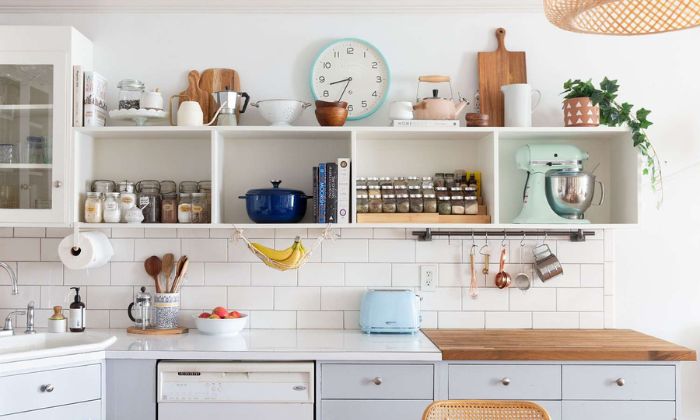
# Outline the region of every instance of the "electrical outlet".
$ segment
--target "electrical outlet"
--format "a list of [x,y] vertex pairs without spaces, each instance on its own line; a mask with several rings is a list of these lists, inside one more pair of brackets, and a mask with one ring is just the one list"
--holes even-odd
[[423,265],[419,267],[421,273],[420,280],[421,290],[426,292],[435,291],[437,284],[437,265]]

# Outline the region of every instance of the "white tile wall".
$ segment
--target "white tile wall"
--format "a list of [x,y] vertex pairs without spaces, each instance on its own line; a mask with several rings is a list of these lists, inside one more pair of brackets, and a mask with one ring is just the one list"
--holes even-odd
[[[144,273],[143,262],[147,257],[172,252],[178,257],[185,252],[191,259],[181,301],[183,325],[193,327],[190,316],[220,305],[250,313],[250,328],[358,328],[360,299],[367,288],[378,287],[412,288],[422,296],[423,326],[445,328],[599,328],[614,326],[614,256],[610,250],[613,236],[607,231],[582,244],[550,238],[547,242],[563,263],[565,276],[543,283],[533,275],[533,287],[525,292],[515,289],[499,290],[493,286],[502,238],[490,238],[488,243],[492,258],[487,278],[482,273],[483,255],[476,258],[479,295],[475,300],[469,296],[469,253],[473,242],[468,238],[437,239],[431,242],[416,242],[406,229],[338,229],[334,239],[325,241],[301,270],[276,271],[261,263],[241,241],[232,240],[232,229],[148,229],[128,227],[106,230],[113,240],[115,255],[111,264],[96,269],[72,271],[63,267],[56,253],[57,243],[72,230],[59,228],[0,228],[0,261],[8,262],[19,274],[20,296],[10,296],[9,277],[0,270],[0,316],[12,309],[24,308],[33,299],[39,308],[37,324],[43,325],[53,305],[67,306],[72,300],[69,286],[79,286],[88,308],[88,326],[122,328],[130,324],[125,309],[140,286],[145,285],[152,291],[154,282]],[[285,230],[255,229],[245,233],[255,241],[273,247],[285,247],[293,236],[303,236],[310,247],[320,229]],[[514,274],[522,270],[532,274],[532,247],[542,240],[527,238],[520,257],[520,239],[512,238],[505,242],[509,252],[506,270]],[[438,289],[433,292],[420,292],[420,265],[435,265],[438,270]],[[475,242],[479,248],[486,243],[481,238]]]

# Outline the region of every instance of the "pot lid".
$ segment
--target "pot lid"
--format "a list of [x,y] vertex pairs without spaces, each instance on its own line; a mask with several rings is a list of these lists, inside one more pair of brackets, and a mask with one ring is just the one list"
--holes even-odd
[[247,191],[246,195],[298,195],[305,196],[305,193],[303,191],[291,189],[283,188],[279,187],[282,182],[281,180],[271,180],[272,188],[266,188],[254,189]]

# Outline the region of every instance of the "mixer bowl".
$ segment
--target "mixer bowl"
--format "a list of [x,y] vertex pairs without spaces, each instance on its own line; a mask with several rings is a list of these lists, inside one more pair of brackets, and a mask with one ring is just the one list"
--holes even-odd
[[[547,200],[553,211],[562,217],[572,219],[583,219],[585,211],[591,206],[595,190],[596,179],[594,175],[581,171],[559,171],[555,170],[547,173],[545,179],[545,189]],[[601,194],[600,206],[603,199]]]

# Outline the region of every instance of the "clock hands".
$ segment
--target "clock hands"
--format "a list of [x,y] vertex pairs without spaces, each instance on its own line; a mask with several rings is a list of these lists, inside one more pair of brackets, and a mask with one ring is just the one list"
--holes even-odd
[[346,83],[340,96],[337,102],[340,102],[349,85],[349,84],[352,80],[352,77],[348,77],[348,78],[330,83],[330,85],[334,85],[339,83],[346,82]]

